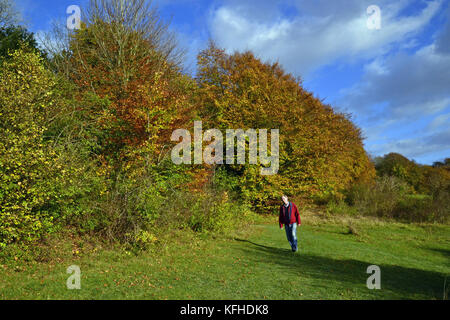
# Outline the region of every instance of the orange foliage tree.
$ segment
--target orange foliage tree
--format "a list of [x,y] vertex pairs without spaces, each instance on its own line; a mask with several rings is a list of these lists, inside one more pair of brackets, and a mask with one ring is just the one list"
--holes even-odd
[[223,129],[233,128],[280,129],[280,167],[277,175],[269,176],[261,176],[257,165],[232,166],[226,169],[240,173],[240,191],[258,207],[264,209],[273,200],[278,198],[281,192],[311,199],[323,199],[342,196],[344,190],[354,183],[371,181],[375,175],[375,171],[364,149],[360,130],[350,121],[346,115],[334,112],[331,106],[325,105],[302,87],[300,80],[285,72],[279,64],[263,63],[250,52],[227,54],[213,43],[198,55],[198,74],[197,79],[199,87],[198,103],[199,113],[206,126]]
[[[146,150],[155,155],[154,159],[161,158],[161,153],[169,145],[171,131],[190,120],[192,110],[190,101],[192,92],[195,92],[195,84],[191,78],[183,74],[172,40],[161,40],[167,32],[164,25],[158,22],[154,11],[145,12],[148,8],[135,7],[141,11],[128,13],[129,8],[110,8],[108,3],[101,0],[93,0],[90,15],[82,25],[81,29],[70,35],[69,48],[65,61],[69,79],[75,83],[79,92],[78,97],[80,101],[93,100],[85,98],[94,96],[107,103],[91,104],[87,107],[102,134],[102,155],[116,159],[123,158],[126,149],[146,146]],[[135,23],[145,15],[149,25],[153,24],[153,28],[150,32],[143,30],[149,26]],[[112,1],[113,4],[121,5],[118,1]]]

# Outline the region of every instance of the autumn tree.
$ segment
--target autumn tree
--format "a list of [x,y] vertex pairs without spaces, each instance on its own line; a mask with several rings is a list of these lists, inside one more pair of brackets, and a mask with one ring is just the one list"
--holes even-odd
[[175,166],[170,160],[171,133],[176,128],[185,127],[185,123],[192,120],[192,96],[196,91],[196,83],[182,71],[181,55],[174,37],[168,29],[168,25],[161,20],[157,9],[147,0],[91,0],[87,8],[82,14],[81,28],[68,33],[66,42],[59,43],[51,51],[53,69],[66,80],[65,100],[74,101],[64,104],[59,113],[54,115],[59,127],[51,129],[54,135],[68,139],[70,146],[77,142],[81,147],[74,148],[89,156],[86,162],[93,166],[102,186],[100,193],[86,196],[96,205],[88,206],[93,215],[79,214],[82,225],[94,226],[110,239],[127,241],[140,237],[141,232],[147,232],[149,225],[154,223],[164,204],[164,199],[187,180],[182,168]]
[[344,115],[337,113],[329,106],[325,105],[302,87],[300,80],[285,72],[278,63],[263,63],[250,52],[227,54],[211,42],[208,48],[200,53],[198,57],[199,113],[207,126],[221,129],[230,128],[280,129],[280,167],[277,175],[269,176],[261,176],[258,169],[253,165],[230,167],[226,170],[238,171],[241,178],[240,191],[255,203],[263,208],[272,199],[278,198],[280,191],[308,198],[322,199],[341,196],[344,189],[358,181],[370,181],[374,176],[374,169],[363,147],[360,130]]
[[190,94],[194,91],[195,83],[187,76],[182,73],[181,54],[173,35],[168,29],[168,25],[161,20],[158,11],[148,0],[91,0],[87,10],[82,14],[83,20],[81,28],[70,34],[67,49],[55,57],[57,71],[65,75],[78,86],[80,99],[89,95],[98,97],[106,102],[90,112],[95,115],[98,126],[104,134],[102,140],[102,154],[119,160],[123,155],[124,148],[146,145],[157,158],[170,141],[169,137],[172,130],[189,119],[189,104]]

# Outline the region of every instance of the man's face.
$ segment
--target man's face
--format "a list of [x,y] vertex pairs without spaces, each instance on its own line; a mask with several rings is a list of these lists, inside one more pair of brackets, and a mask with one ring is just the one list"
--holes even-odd
[[283,203],[287,205],[289,202],[288,203],[288,198],[285,196],[283,196],[282,199]]

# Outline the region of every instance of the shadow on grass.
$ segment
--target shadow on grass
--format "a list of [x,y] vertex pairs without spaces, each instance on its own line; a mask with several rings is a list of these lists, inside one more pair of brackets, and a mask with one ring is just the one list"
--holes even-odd
[[[241,248],[249,259],[253,259],[257,262],[269,264],[276,264],[286,269],[287,273],[291,272],[294,275],[301,275],[323,281],[328,281],[332,282],[334,287],[341,287],[344,289],[358,288],[363,290],[367,290],[366,285],[367,278],[371,275],[366,273],[367,267],[372,263],[350,259],[339,260],[324,256],[301,252],[295,253],[288,249],[273,247],[241,239],[235,239],[236,241],[249,243],[250,245]],[[445,277],[442,273],[386,264],[376,264],[380,267],[381,273],[381,290],[370,290],[374,298],[389,299],[443,299],[443,289]]]
[[434,252],[438,253],[447,258],[450,258],[450,250],[440,248],[430,247],[425,248],[427,249]]

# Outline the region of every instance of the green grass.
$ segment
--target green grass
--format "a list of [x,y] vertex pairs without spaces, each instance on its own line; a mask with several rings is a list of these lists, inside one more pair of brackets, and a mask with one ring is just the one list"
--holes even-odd
[[[445,276],[450,274],[450,226],[404,224],[353,218],[326,220],[304,218],[304,224],[298,231],[300,253],[291,253],[283,230],[279,230],[274,216],[273,223],[254,226],[245,232],[230,238],[198,237],[187,231],[178,231],[172,234],[173,240],[164,239],[150,251],[135,255],[120,249],[116,250],[101,248],[76,247],[80,254],[73,254],[73,244],[67,241],[58,246],[59,255],[51,256],[47,262],[24,262],[12,260],[0,267],[0,299],[443,299]],[[81,290],[67,290],[66,285],[66,268],[72,264],[79,265],[82,273]],[[370,290],[366,288],[367,267],[374,264],[381,268],[381,290]],[[352,227],[353,233],[349,232],[349,222]]]

